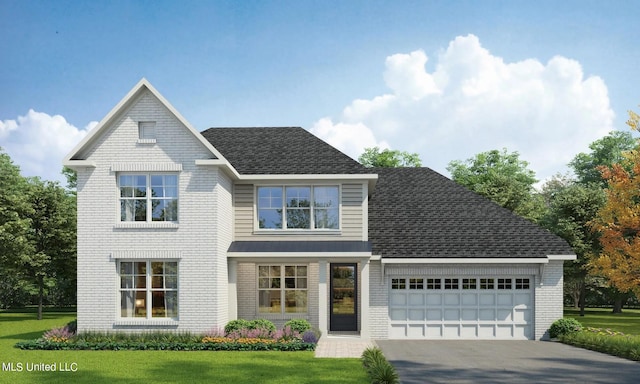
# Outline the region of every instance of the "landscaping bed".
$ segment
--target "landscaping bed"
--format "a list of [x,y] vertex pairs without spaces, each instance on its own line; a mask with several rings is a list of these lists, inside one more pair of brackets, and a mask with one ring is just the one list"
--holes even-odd
[[[568,317],[556,321],[550,328],[550,336],[566,344],[600,352],[640,362],[640,335],[625,333],[619,329],[636,331],[640,325],[640,319],[637,312],[628,313],[624,316],[601,310],[591,310],[586,312],[587,316],[576,319]],[[583,326],[584,324],[601,324],[612,327]]]
[[278,331],[269,320],[259,319],[254,321],[236,320],[228,323],[225,329],[214,329],[203,335],[192,334],[187,332],[178,333],[158,332],[129,333],[115,332],[84,332],[76,335],[76,321],[69,322],[66,326],[49,330],[39,339],[17,342],[15,347],[25,350],[160,350],[183,351],[311,351],[315,350],[319,335],[311,329],[311,325],[307,321],[294,320],[286,324],[284,328]]

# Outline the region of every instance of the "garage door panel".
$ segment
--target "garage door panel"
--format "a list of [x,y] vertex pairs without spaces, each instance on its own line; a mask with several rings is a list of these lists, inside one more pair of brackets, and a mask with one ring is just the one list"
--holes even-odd
[[411,306],[420,306],[424,305],[424,295],[420,293],[410,293],[409,296],[408,300],[408,304]]
[[406,305],[406,294],[404,293],[392,293],[390,296],[390,302],[392,306],[395,306]]
[[421,321],[425,319],[425,310],[423,309],[410,309],[409,312],[408,320],[413,321]]
[[464,321],[474,321],[478,320],[478,310],[476,309],[462,309],[462,314],[461,319]]
[[441,338],[443,337],[442,326],[439,324],[435,325],[431,324],[427,324],[426,327],[426,337],[429,338]]
[[405,324],[391,324],[390,331],[390,338],[401,339],[402,339],[407,337],[407,331],[406,333],[407,325]]
[[461,299],[462,305],[477,305],[477,294],[464,293],[461,295]]
[[429,293],[427,294],[426,295],[426,305],[429,306],[441,305],[442,303],[442,295],[440,294],[433,293]]
[[502,325],[498,324],[497,326],[496,324],[496,337],[502,339],[508,339],[513,338],[513,326],[511,325]]
[[497,320],[499,321],[508,322],[513,320],[512,315],[512,311],[513,310],[509,309],[498,308],[497,311]]
[[406,321],[407,319],[406,310],[404,309],[391,309],[390,313],[390,317],[392,321]]
[[497,304],[500,306],[512,306],[513,304],[513,295],[509,293],[510,294],[498,294],[497,297]]
[[491,324],[491,325],[480,324],[478,327],[478,337],[484,339],[491,339],[496,337],[495,329],[495,325]]
[[445,309],[444,312],[444,320],[447,321],[456,321],[460,319],[460,310],[458,309]]
[[528,323],[532,322],[532,311],[527,309],[523,309],[517,308],[514,311],[514,322],[519,323]]
[[460,338],[461,334],[460,333],[460,325],[456,324],[444,324],[443,327],[443,337],[446,338]]
[[475,325],[462,325],[461,330],[461,337],[466,339],[470,339],[477,338],[478,334],[477,325],[473,324]]
[[440,309],[427,309],[426,312],[426,320],[429,321],[439,321],[443,320],[442,314],[442,310]]
[[495,294],[493,293],[482,293],[479,295],[479,299],[480,305],[487,306],[491,306],[495,305]]
[[409,338],[424,338],[425,336],[425,332],[424,330],[425,326],[421,324],[410,324],[407,330],[407,334]]
[[479,320],[484,321],[495,321],[496,319],[495,309],[491,308],[481,308],[479,311]]
[[460,295],[457,293],[451,293],[447,294],[444,294],[444,304],[447,305],[459,305],[460,301]]

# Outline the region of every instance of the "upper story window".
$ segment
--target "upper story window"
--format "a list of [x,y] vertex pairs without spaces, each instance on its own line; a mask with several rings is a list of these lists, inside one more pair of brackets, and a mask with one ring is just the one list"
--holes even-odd
[[165,221],[174,222],[178,221],[178,176],[174,174],[120,174],[119,179],[120,201],[120,220],[123,222],[136,222]]
[[142,122],[138,122],[138,131],[139,137],[138,135],[139,140],[152,140],[156,139],[155,128],[156,123],[154,122],[144,122],[140,121]]
[[258,227],[262,229],[339,229],[339,186],[264,186],[257,188],[257,205]]

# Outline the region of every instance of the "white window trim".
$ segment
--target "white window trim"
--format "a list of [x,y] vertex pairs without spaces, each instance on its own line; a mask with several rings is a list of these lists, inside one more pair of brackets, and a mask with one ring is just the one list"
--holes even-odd
[[[306,317],[309,313],[309,305],[310,307],[309,298],[310,289],[309,280],[309,265],[302,263],[262,263],[256,265],[255,273],[256,291],[256,312],[257,316],[269,319],[275,319]],[[301,266],[307,267],[307,286],[305,289],[307,293],[307,302],[306,311],[302,312],[286,312],[284,307],[286,289],[284,285],[285,273],[285,268],[288,266],[298,267]],[[261,290],[269,290],[268,288],[262,289],[259,288],[259,278],[260,280],[259,269],[260,266],[264,267],[279,266],[281,269],[281,274],[280,278],[282,279],[280,289],[281,309],[280,313],[260,312],[260,299],[259,295]],[[303,290],[301,289],[288,289],[291,290]]]
[[[180,172],[169,172],[161,171],[157,172],[151,171],[127,171],[125,172],[116,172],[116,216],[114,228],[120,229],[133,228],[165,228],[170,229],[179,227],[180,217]],[[144,175],[146,177],[147,199],[147,221],[122,221],[121,216],[120,175],[131,176],[140,176]],[[152,210],[151,197],[149,193],[151,189],[151,175],[173,175],[177,177],[177,208],[177,221],[153,221],[153,214]]]
[[[133,258],[128,259],[120,259],[116,260],[116,280],[115,284],[116,296],[116,318],[115,325],[173,325],[178,324],[180,315],[180,263],[178,259],[148,259],[144,260]],[[177,288],[175,289],[178,298],[177,309],[178,317],[152,317],[152,310],[149,310],[152,304],[152,294],[153,290],[151,286],[151,262],[176,262],[176,266]],[[120,264],[123,262],[147,262],[146,286],[145,290],[146,294],[146,317],[123,317],[121,314],[121,285]]]
[[[254,217],[254,233],[271,234],[306,234],[304,235],[315,234],[323,235],[332,234],[340,234],[342,230],[342,185],[338,183],[303,183],[299,184],[291,183],[284,183],[282,184],[259,184],[254,186],[253,219]],[[314,187],[338,187],[338,228],[311,228],[307,229],[299,228],[286,229],[286,187],[311,187],[311,200],[313,203],[313,193]],[[262,187],[280,187],[283,191],[283,219],[282,224],[283,228],[259,228],[258,197],[258,189]],[[314,225],[314,210],[311,206],[311,213],[310,217],[311,225]]]

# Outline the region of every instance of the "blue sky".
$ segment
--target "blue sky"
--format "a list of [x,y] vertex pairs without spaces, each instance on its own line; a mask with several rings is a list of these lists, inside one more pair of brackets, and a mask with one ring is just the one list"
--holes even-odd
[[639,51],[636,46],[640,29],[634,17],[637,6],[634,2],[576,1],[269,1],[0,1],[0,144],[26,174],[57,180],[62,157],[144,76],[200,131],[213,126],[302,126],[356,158],[363,147],[375,145],[420,153],[424,165],[446,174],[446,164],[495,147],[518,151],[543,180],[563,168],[569,159],[612,129],[626,130],[626,111],[640,105]]

